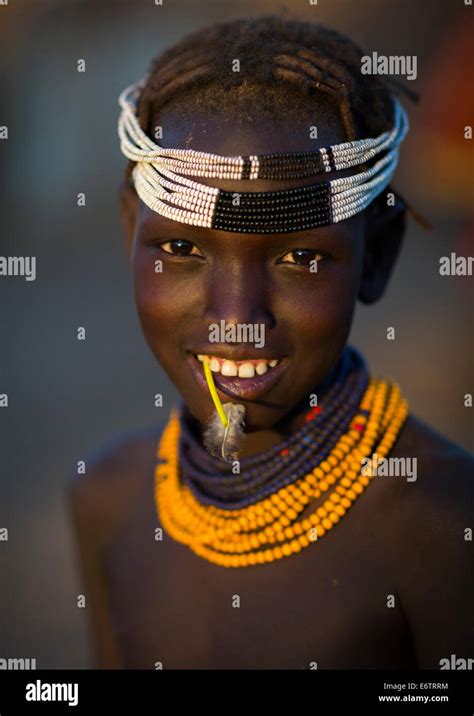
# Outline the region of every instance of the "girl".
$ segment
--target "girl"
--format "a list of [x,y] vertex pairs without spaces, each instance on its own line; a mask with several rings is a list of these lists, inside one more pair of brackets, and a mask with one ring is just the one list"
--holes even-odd
[[346,344],[357,299],[372,304],[383,295],[405,231],[406,203],[389,187],[408,122],[393,81],[361,73],[362,52],[353,42],[328,28],[275,16],[218,24],[192,34],[154,60],[146,77],[121,94],[120,142],[129,161],[120,194],[122,216],[133,269],[137,310],[147,343],[182,397],[164,430],[135,435],[103,453],[70,492],[99,666],[123,668],[394,668],[439,668],[449,656],[472,657],[474,642],[471,552],[473,459],[411,415],[399,387],[372,374],[359,353]]

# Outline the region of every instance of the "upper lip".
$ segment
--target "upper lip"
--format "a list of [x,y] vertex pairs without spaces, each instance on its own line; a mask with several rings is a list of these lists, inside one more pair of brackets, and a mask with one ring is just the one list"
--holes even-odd
[[225,360],[235,361],[256,360],[260,359],[265,360],[283,360],[286,356],[276,353],[265,348],[259,349],[252,347],[232,347],[231,345],[207,344],[206,346],[188,350],[185,352],[197,355],[204,355],[220,357]]

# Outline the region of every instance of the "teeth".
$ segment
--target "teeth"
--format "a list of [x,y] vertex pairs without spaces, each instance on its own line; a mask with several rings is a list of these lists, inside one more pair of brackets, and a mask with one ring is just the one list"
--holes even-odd
[[212,357],[209,364],[211,372],[220,372],[221,368],[220,364],[218,360],[219,359]]
[[238,373],[239,377],[244,378],[250,378],[254,377],[255,373],[255,371],[254,367],[252,363],[243,363],[239,366],[238,371]]
[[260,362],[262,363],[258,363],[255,369],[257,374],[260,375],[262,375],[266,373],[268,369],[268,366],[266,362]]
[[237,375],[238,373],[238,369],[236,364],[232,361],[228,360],[224,360],[224,361],[221,367],[221,373],[222,375],[232,377]]
[[268,360],[263,359],[258,361],[254,359],[250,360],[236,361],[220,358],[216,356],[201,354],[197,354],[197,358],[200,362],[209,361],[210,370],[215,373],[220,373],[225,376],[232,377],[238,376],[240,378],[252,378],[256,375],[262,376],[270,369],[275,367],[280,361],[276,359]]

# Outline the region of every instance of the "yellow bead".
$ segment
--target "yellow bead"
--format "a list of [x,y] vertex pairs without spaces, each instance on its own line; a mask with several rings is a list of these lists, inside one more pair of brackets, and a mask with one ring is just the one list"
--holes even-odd
[[305,535],[301,535],[298,539],[298,543],[303,547],[309,546],[310,542],[309,538]]

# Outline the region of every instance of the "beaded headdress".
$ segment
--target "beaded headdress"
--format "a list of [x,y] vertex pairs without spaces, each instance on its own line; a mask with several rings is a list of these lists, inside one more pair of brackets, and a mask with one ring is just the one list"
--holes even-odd
[[[128,87],[119,96],[120,113],[118,129],[123,154],[135,164],[132,175],[134,186],[141,200],[151,209],[169,219],[186,224],[232,232],[269,234],[301,231],[342,221],[365,209],[388,185],[392,178],[398,161],[398,149],[408,130],[408,116],[397,98],[393,97],[394,118],[392,129],[374,138],[362,139],[322,148],[312,152],[281,153],[244,156],[225,156],[189,149],[164,148],[152,141],[140,126],[137,115],[138,99],[147,77]],[[229,180],[253,180],[257,179],[282,180],[302,178],[343,170],[370,162],[379,155],[383,155],[369,169],[350,176],[292,189],[266,192],[229,192],[197,182],[187,177],[202,177]]]

